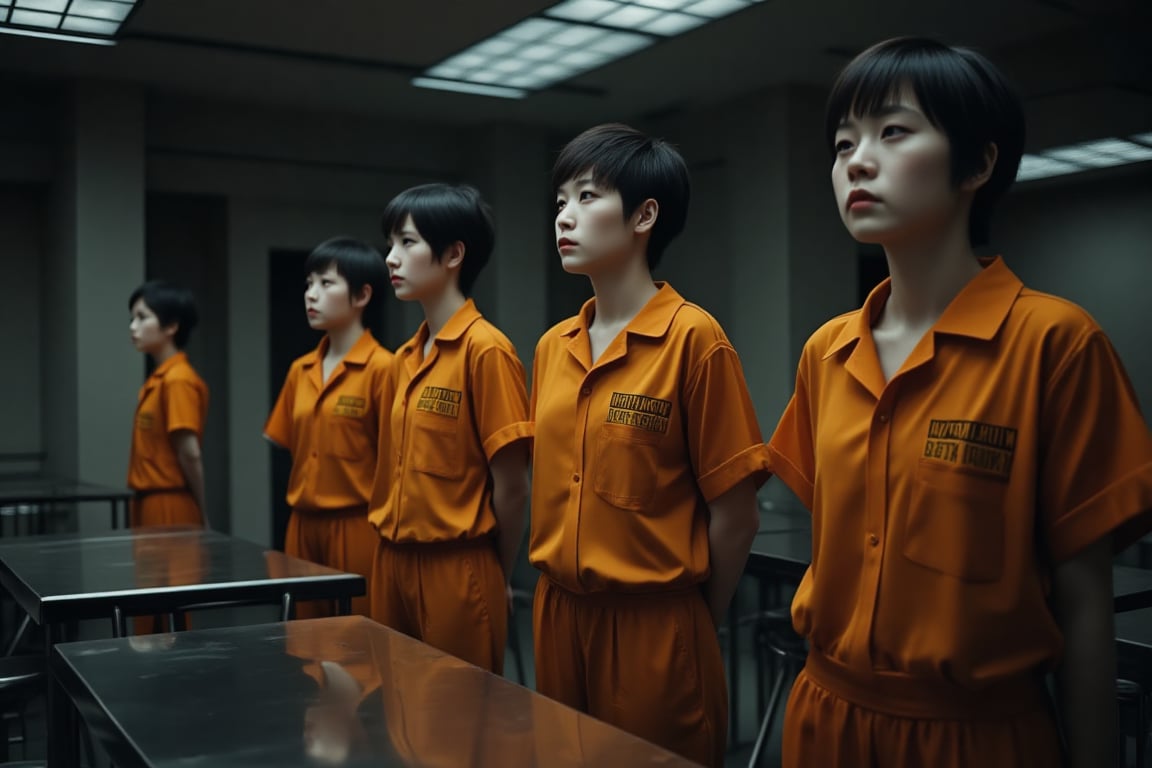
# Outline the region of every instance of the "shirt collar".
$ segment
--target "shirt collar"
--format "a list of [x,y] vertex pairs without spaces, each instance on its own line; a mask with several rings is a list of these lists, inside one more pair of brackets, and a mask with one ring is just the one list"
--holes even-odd
[[[436,336],[435,342],[454,342],[459,340],[473,323],[483,317],[476,307],[473,299],[469,298],[452,316]],[[415,335],[407,342],[401,348],[404,353],[409,353],[427,340],[428,332],[428,327],[426,319],[420,325]]]
[[158,378],[162,377],[173,368],[179,365],[187,363],[187,357],[186,353],[181,350],[157,366],[151,375]]
[[[1000,256],[979,259],[983,269],[954,298],[931,329],[935,333],[943,333],[987,341],[993,339],[1003,324],[1023,286],[1019,278],[1009,269]],[[883,281],[870,293],[861,309],[842,329],[823,356],[826,360],[870,332],[891,293],[891,277]]]
[[[365,329],[353,346],[345,355],[343,361],[345,365],[366,365],[376,344],[374,337],[369,329]],[[315,349],[303,358],[302,363],[303,367],[311,367],[322,361],[330,345],[330,339],[326,333]]]
[[[628,324],[625,330],[630,334],[655,338],[663,337],[667,332],[677,311],[685,302],[682,296],[666,282],[656,281],[657,291]],[[594,317],[595,305],[595,297],[585,302],[579,313],[568,321],[559,331],[562,336],[573,337],[582,332],[586,333]]]

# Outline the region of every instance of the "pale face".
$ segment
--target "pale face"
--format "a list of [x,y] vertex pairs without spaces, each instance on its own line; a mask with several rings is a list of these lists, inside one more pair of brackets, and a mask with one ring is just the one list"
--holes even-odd
[[343,328],[358,320],[362,297],[351,297],[347,280],[338,273],[336,266],[332,263],[324,271],[310,273],[306,278],[304,298],[308,322],[313,329],[327,331]]
[[385,261],[389,271],[392,286],[397,298],[406,301],[416,301],[433,298],[443,292],[452,278],[449,264],[454,262],[447,255],[437,262],[430,246],[419,233],[409,215],[398,230],[390,235],[390,248]]
[[841,218],[850,234],[859,241],[889,246],[931,237],[941,232],[966,203],[964,196],[951,180],[949,140],[947,136],[927,119],[914,95],[907,90],[878,113],[870,116],[847,116],[836,133],[832,181]]
[[565,183],[557,190],[556,203],[555,236],[564,269],[571,273],[588,275],[618,266],[628,258],[633,247],[635,233],[635,222],[624,219],[622,199],[618,191],[600,188],[593,182],[591,173],[583,173]]
[[133,304],[130,314],[130,335],[132,343],[138,351],[148,354],[155,354],[162,350],[175,334],[178,328],[175,323],[166,328],[162,326],[158,317],[141,297]]

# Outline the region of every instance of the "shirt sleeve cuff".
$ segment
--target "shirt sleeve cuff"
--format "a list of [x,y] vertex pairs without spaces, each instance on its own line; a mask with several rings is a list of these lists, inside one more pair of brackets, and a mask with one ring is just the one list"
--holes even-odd
[[534,434],[534,424],[528,420],[511,424],[489,435],[483,442],[483,449],[487,458],[491,460],[501,449],[514,442],[524,439],[532,438]]
[[767,447],[761,443],[749,447],[737,454],[703,476],[698,477],[697,482],[706,501],[711,502],[731,489],[744,480],[751,478],[757,489],[767,481],[771,474],[768,467]]
[[787,485],[793,493],[797,496],[807,509],[811,511],[813,506],[814,488],[812,482],[808,480],[800,470],[781,453],[768,444],[769,460],[769,465],[771,472]]
[[1118,553],[1152,530],[1152,465],[1146,465],[1123,478],[1054,523],[1049,533],[1049,548],[1053,566],[1071,558],[1090,545],[1108,535],[1112,535],[1114,551]]

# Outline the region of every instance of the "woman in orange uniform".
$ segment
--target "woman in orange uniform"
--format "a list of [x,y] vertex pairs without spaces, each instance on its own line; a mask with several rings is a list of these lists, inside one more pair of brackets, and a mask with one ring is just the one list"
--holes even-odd
[[622,125],[602,125],[582,133],[562,150],[552,171],[556,197],[555,238],[564,270],[589,277],[595,294],[578,313],[545,333],[536,347],[532,396],[534,427],[531,562],[541,570],[534,606],[536,680],[539,692],[705,765],[722,765],[726,745],[727,701],[724,671],[716,630],[734,593],[759,524],[755,490],[767,477],[767,456],[738,355],[713,317],[650,275],[668,245],[685,226],[690,179],[683,159],[672,146]]
[[[1026,288],[1000,257],[977,259],[973,249],[986,240],[993,206],[1015,179],[1026,135],[1022,106],[997,70],[983,55],[923,39],[896,39],[869,48],[846,67],[832,89],[825,124],[835,196],[845,227],[858,241],[883,245],[891,276],[872,292],[861,309],[829,321],[808,340],[802,355],[793,396],[770,442],[772,468],[812,510],[813,560],[793,600],[793,622],[811,646],[808,661],[791,694],[784,729],[784,766],[882,766],[1090,768],[1114,764],[1115,722],[1111,555],[1152,528],[1152,441],[1120,362],[1107,337],[1087,313],[1070,302]],[[1049,671],[1056,673],[1063,740],[1044,683]]]
[[188,291],[161,281],[150,281],[133,291],[129,300],[131,337],[133,345],[152,359],[155,368],[140,390],[129,465],[128,486],[136,492],[131,505],[131,523],[133,527],[163,525],[200,525],[205,523],[203,466],[201,448],[208,403],[208,388],[191,365],[183,350],[198,319],[192,295]]
[[[285,540],[285,553],[339,570],[369,577],[377,536],[366,518],[375,467],[381,388],[393,357],[364,326],[364,314],[374,300],[380,302],[387,272],[382,256],[374,247],[356,239],[341,237],[322,242],[311,252],[304,265],[305,280],[304,305],[310,327],[325,333],[316,349],[294,361],[265,427],[266,438],[292,452],[293,463],[286,498],[292,509]],[[299,605],[297,616],[315,618],[330,612],[317,602]],[[353,599],[353,612],[368,615],[368,597]]]
[[372,618],[478,666],[500,674],[503,667],[511,573],[521,541],[527,490],[528,439],[527,396],[524,370],[508,337],[482,316],[469,295],[477,277],[492,255],[495,235],[490,212],[474,187],[431,184],[405,190],[388,204],[382,222],[392,244],[386,260],[396,298],[420,303],[425,319],[413,337],[398,349],[384,397],[391,407],[383,413],[370,519],[380,534],[372,576]]

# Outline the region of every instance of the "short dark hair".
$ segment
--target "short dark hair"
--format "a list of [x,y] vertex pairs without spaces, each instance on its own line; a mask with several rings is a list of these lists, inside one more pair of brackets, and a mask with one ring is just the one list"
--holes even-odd
[[324,272],[330,267],[335,267],[336,271],[348,284],[350,298],[359,295],[367,284],[372,287],[372,295],[364,310],[365,314],[377,304],[387,283],[388,270],[382,255],[376,248],[361,240],[346,236],[337,236],[320,243],[311,251],[304,264],[304,276]]
[[458,285],[463,295],[469,295],[478,276],[491,257],[495,242],[495,230],[491,210],[476,188],[462,184],[431,183],[410,188],[400,193],[389,202],[382,217],[383,233],[390,237],[400,232],[409,215],[416,229],[431,248],[433,259],[439,262],[448,248],[458,241],[464,245],[464,258],[458,273]]
[[177,324],[177,330],[173,338],[175,346],[182,350],[186,345],[192,330],[197,326],[198,316],[193,295],[189,290],[174,285],[162,280],[147,281],[132,292],[128,301],[128,308],[130,312],[138,300],[142,300],[156,316],[162,328]]
[[621,197],[624,217],[629,218],[647,198],[656,200],[659,206],[658,216],[648,242],[647,259],[650,270],[658,265],[666,248],[685,226],[690,196],[690,179],[685,161],[678,151],[666,141],[648,136],[626,125],[611,122],[588,129],[570,141],[561,151],[553,167],[552,184],[555,190],[584,172],[591,172],[593,181],[597,186],[618,191]]
[[989,143],[997,145],[998,155],[991,177],[975,194],[969,221],[969,239],[973,246],[986,244],[994,206],[1015,180],[1025,143],[1026,126],[1022,103],[1001,72],[984,56],[971,49],[949,46],[929,38],[905,37],[883,41],[862,52],[847,65],[836,80],[827,103],[825,129],[827,146],[834,153],[835,134],[842,120],[850,114],[870,117],[892,102],[904,87],[910,87],[929,121],[946,135],[950,144],[952,182],[957,185],[984,169],[984,153]]

